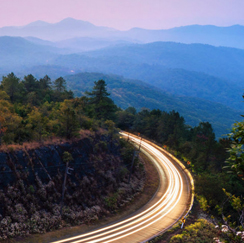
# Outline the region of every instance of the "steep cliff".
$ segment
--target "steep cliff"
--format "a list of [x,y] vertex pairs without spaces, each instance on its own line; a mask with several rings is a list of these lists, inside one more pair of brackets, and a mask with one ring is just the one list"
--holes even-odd
[[[12,150],[0,152],[0,240],[11,237],[22,236],[32,233],[41,233],[62,227],[66,225],[76,225],[89,222],[102,216],[107,215],[124,205],[133,199],[134,195],[143,190],[144,182],[144,173],[143,164],[138,160],[133,170],[130,186],[128,182],[129,170],[133,152],[133,148],[117,137],[107,133],[98,132],[85,138],[60,144],[45,146],[33,149],[24,148],[16,151]],[[66,166],[63,159],[64,152],[68,152],[73,157],[68,166],[73,169],[67,176],[66,188],[64,196],[64,205],[61,216],[61,203],[62,187]]]

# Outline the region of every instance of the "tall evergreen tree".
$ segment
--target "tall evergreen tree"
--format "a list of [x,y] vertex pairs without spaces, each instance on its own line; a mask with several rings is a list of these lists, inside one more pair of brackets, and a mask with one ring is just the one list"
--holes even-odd
[[33,92],[37,90],[38,86],[38,82],[35,77],[31,74],[30,74],[26,76],[25,75],[23,82],[25,88],[28,93],[31,92]]
[[57,92],[64,92],[66,89],[66,82],[64,78],[62,77],[60,77],[54,81],[54,87]]
[[50,90],[51,88],[51,80],[49,76],[45,75],[44,77],[40,79],[39,84],[40,84],[40,88],[44,90]]
[[12,103],[15,102],[18,96],[20,89],[20,79],[16,77],[14,73],[13,72],[7,75],[8,76],[3,76],[2,82],[1,86],[2,84],[3,91],[5,91],[9,96]]
[[76,111],[75,110],[73,107],[72,102],[68,100],[66,100],[60,105],[59,115],[58,117],[61,124],[60,130],[60,134],[64,136],[68,139],[69,139],[76,136],[78,133],[80,126],[79,127],[79,122]]
[[117,108],[113,101],[113,100],[108,97],[110,95],[107,91],[106,86],[106,84],[104,80],[94,81],[94,86],[92,92],[86,92],[86,93],[89,97],[89,104],[91,105],[92,111],[92,116],[96,118],[96,119],[109,120],[107,119],[113,120],[114,118],[115,112]]

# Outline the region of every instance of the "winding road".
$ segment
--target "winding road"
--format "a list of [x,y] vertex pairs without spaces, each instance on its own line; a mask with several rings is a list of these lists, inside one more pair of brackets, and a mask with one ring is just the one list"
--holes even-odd
[[158,171],[160,180],[159,187],[152,199],[142,208],[135,213],[122,220],[96,230],[73,237],[53,242],[54,243],[74,243],[87,242],[91,243],[120,242],[126,243],[145,242],[161,233],[165,231],[187,214],[191,207],[193,202],[192,190],[194,189],[193,180],[190,174],[182,164],[165,150],[154,144],[144,139],[141,141],[139,137],[127,133],[121,132],[121,135],[129,138],[137,147],[140,145],[140,149],[154,164]]

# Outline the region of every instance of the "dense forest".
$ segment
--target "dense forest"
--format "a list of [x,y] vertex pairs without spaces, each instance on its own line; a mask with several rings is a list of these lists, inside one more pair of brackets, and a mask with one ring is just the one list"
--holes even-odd
[[[210,122],[201,122],[198,126],[192,127],[186,124],[184,118],[176,111],[149,110],[145,108],[138,112],[133,106],[123,110],[116,106],[107,91],[105,80],[95,81],[93,89],[80,98],[74,98],[73,92],[67,90],[65,80],[61,77],[52,82],[48,75],[38,80],[31,74],[26,76],[21,80],[12,73],[3,77],[0,88],[0,139],[1,145],[0,150],[4,150],[7,146],[20,145],[35,141],[42,143],[55,137],[63,138],[68,140],[78,138],[83,130],[88,130],[93,133],[102,129],[107,132],[108,136],[114,136],[118,132],[117,128],[130,132],[137,133],[158,143],[177,157],[190,169],[194,176],[195,181],[197,198],[202,208],[218,222],[226,223],[230,230],[230,234],[225,235],[226,239],[235,242],[239,242],[235,232],[242,230],[243,224],[242,220],[243,210],[242,196],[244,195],[243,178],[244,172],[242,158],[243,127],[242,123],[235,124],[231,135],[227,138],[222,138],[217,141]],[[107,147],[106,143],[100,143],[100,147]]]
[[21,143],[36,140],[40,140],[55,136],[60,136],[69,139],[76,136],[80,128],[88,129],[92,128],[94,129],[100,127],[95,119],[102,119],[105,121],[113,118],[115,110],[118,109],[113,103],[111,99],[107,98],[107,92],[104,90],[100,97],[96,90],[88,94],[91,98],[85,97],[73,99],[73,91],[66,91],[66,81],[61,77],[55,80],[52,85],[50,78],[46,76],[37,81],[32,75],[25,76],[22,81],[12,73],[3,78],[0,88],[1,92],[0,96],[1,100],[1,139],[4,144]]

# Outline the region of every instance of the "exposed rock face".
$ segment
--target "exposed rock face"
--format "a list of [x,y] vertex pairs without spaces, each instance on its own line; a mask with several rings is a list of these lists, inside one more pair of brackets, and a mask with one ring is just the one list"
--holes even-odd
[[[129,168],[128,159],[134,150],[126,146],[117,139],[105,134],[96,134],[96,136],[87,138],[71,143],[66,143],[58,145],[52,145],[30,150],[23,149],[18,151],[0,152],[0,239],[5,239],[11,237],[22,236],[32,233],[41,233],[62,227],[68,224],[76,225],[89,222],[100,217],[102,215],[106,215],[114,211],[119,207],[124,205],[133,199],[134,195],[142,190],[144,185],[144,172],[142,164],[137,163],[134,169],[130,185],[128,185]],[[69,164],[70,168],[75,169],[67,177],[66,189],[64,200],[63,215],[60,214],[61,204],[62,185],[64,180],[65,166],[63,159],[63,153],[66,151],[72,155],[73,159]]]
[[68,151],[71,153],[74,160],[70,162],[70,167],[74,168],[76,172],[83,175],[80,164],[82,164],[85,168],[89,159],[89,154],[93,153],[93,149],[91,141],[87,138],[79,141],[75,143],[67,143],[60,145],[52,145],[47,147],[43,147],[33,150],[24,150],[5,153],[0,151],[0,170],[1,174],[0,181],[0,189],[2,189],[8,185],[12,183],[21,177],[27,183],[33,183],[35,180],[35,173],[44,182],[48,182],[52,177],[57,175],[57,172],[64,173],[65,168],[65,164],[62,159],[64,151]]

